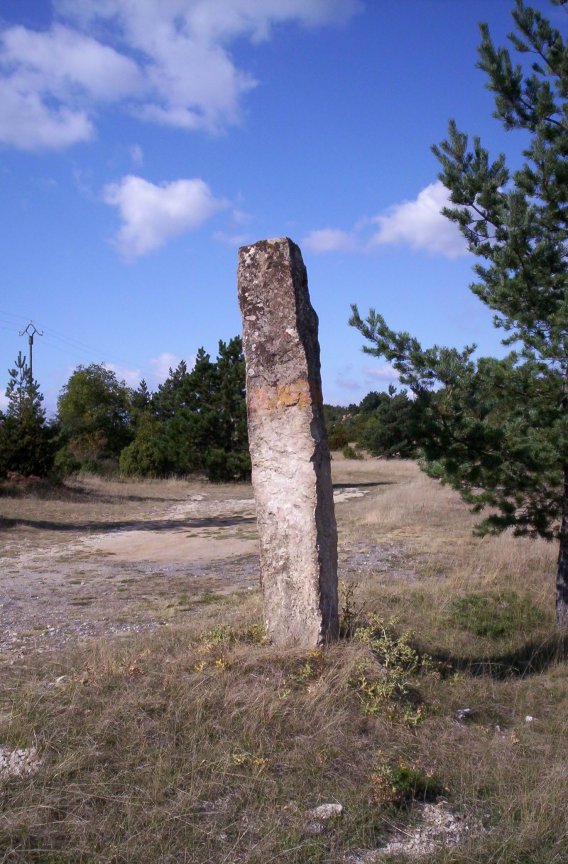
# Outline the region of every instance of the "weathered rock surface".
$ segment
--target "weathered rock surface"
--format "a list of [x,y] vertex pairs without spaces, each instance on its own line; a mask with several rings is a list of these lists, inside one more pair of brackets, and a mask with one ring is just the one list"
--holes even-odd
[[0,780],[12,777],[18,777],[34,773],[38,769],[40,761],[36,747],[14,749],[14,750],[4,747],[0,747]]
[[267,633],[274,644],[313,647],[338,636],[337,571],[337,537],[327,437],[323,417],[317,316],[310,302],[306,271],[299,248],[288,238],[261,241],[240,249],[238,275],[239,301],[243,319],[243,340],[247,371],[247,403],[249,436],[260,543],[261,577]]

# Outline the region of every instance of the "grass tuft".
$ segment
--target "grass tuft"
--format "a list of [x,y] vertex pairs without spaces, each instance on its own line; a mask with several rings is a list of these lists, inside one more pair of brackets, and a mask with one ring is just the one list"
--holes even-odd
[[[553,635],[554,547],[522,537],[476,538],[471,533],[473,519],[456,495],[423,475],[410,462],[343,459],[338,453],[332,462],[336,482],[365,492],[337,506],[343,570],[342,640],[324,649],[278,651],[266,643],[257,591],[236,592],[224,603],[203,587],[183,599],[192,612],[159,628],[16,657],[3,654],[0,699],[0,749],[36,748],[41,759],[37,773],[0,779],[0,863],[15,864],[337,864],[368,859],[400,831],[410,835],[420,821],[424,801],[445,799],[447,808],[472,829],[456,847],[442,845],[428,856],[428,864],[561,864],[568,859],[565,803],[568,793],[566,742],[568,702],[564,643]],[[205,488],[172,483],[122,484],[89,478],[51,499],[3,496],[7,541],[37,540],[42,522],[84,524],[144,514]],[[314,824],[313,809],[326,802],[343,804],[342,816]],[[41,542],[49,543],[57,528],[47,524]],[[244,494],[223,486],[224,500]],[[169,596],[182,597],[178,582]]]

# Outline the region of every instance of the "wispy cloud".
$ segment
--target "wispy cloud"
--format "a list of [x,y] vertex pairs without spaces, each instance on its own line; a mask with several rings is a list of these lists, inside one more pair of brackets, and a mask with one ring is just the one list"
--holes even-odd
[[364,376],[368,379],[376,380],[384,382],[393,382],[398,380],[399,374],[391,364],[386,363],[371,367],[365,367],[363,370]]
[[338,372],[335,379],[335,383],[337,387],[343,390],[352,391],[360,390],[361,386],[361,382],[353,374],[353,368],[352,364],[348,364],[341,368]]
[[357,238],[354,234],[339,229],[329,228],[312,230],[303,238],[302,245],[309,250],[318,253],[322,253],[334,251],[355,251],[359,245]]
[[144,155],[142,147],[137,144],[131,146],[129,151],[132,164],[138,167],[142,166],[144,161]]
[[106,203],[119,209],[122,225],[113,242],[126,258],[134,258],[148,253],[162,246],[166,241],[183,233],[196,229],[217,212],[229,206],[227,202],[214,196],[205,182],[199,178],[189,179],[180,179],[167,183],[156,185],[139,176],[127,175],[115,184],[108,184],[103,191],[103,199]]
[[136,388],[139,384],[143,376],[140,369],[130,367],[117,363],[105,362],[103,367],[114,373],[119,381],[124,381],[129,387]]
[[338,252],[369,253],[382,246],[405,246],[415,250],[452,259],[467,254],[466,244],[457,226],[441,214],[441,209],[449,204],[448,192],[439,180],[420,191],[415,199],[395,204],[385,212],[368,219],[362,219],[350,230],[331,228],[313,230],[304,237],[302,243],[306,248],[317,253]]
[[271,38],[274,28],[287,22],[312,27],[344,22],[362,6],[359,0],[235,0],[228,3],[209,0],[170,0],[160,3],[150,0],[55,0],[56,19],[48,30],[34,31],[22,26],[0,28],[0,141],[22,149],[62,148],[93,137],[97,109],[106,103],[119,103],[130,113],[147,120],[184,129],[204,129],[215,133],[239,121],[242,98],[258,83],[250,73],[236,66],[229,48],[235,40],[245,38],[254,44]]
[[[170,369],[175,369],[179,364],[182,358],[175,354],[167,352],[165,352],[159,356],[150,360],[151,374],[151,379],[154,385],[161,383],[168,377]],[[193,359],[187,366],[192,366]]]

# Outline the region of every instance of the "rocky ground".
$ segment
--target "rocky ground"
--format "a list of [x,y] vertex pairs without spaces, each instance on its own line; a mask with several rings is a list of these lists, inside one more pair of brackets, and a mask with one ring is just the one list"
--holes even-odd
[[[29,654],[58,648],[74,640],[159,627],[180,616],[199,613],[200,604],[257,587],[259,578],[258,545],[252,488],[243,484],[214,486],[200,482],[163,485],[84,482],[73,485],[57,495],[35,495],[33,491],[0,497],[0,659],[13,664]],[[355,500],[380,494],[380,485],[373,483],[373,462],[355,466],[341,460],[334,465],[336,506],[340,537],[340,578],[350,581],[362,570],[389,573],[397,569],[401,578],[412,578],[412,572],[404,562],[404,544],[359,542],[348,529],[349,509]]]

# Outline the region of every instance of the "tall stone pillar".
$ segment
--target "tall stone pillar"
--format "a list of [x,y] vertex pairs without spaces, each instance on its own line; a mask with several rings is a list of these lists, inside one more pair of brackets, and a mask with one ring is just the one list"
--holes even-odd
[[306,271],[299,247],[286,237],[259,242],[239,249],[238,291],[243,323],[243,339],[247,373],[248,431],[260,543],[261,576],[266,632],[274,645],[313,647],[338,637],[337,562],[337,536],[327,436],[323,417],[317,316],[310,302]]

